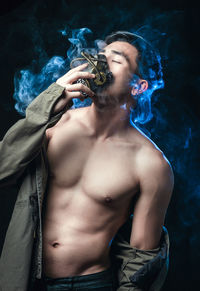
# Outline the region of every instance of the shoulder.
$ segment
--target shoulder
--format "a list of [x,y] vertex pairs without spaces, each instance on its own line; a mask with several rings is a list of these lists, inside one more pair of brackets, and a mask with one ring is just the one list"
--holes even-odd
[[174,176],[171,164],[163,153],[163,152],[156,148],[146,146],[142,149],[138,155],[137,164],[138,177],[139,177],[141,192],[147,193],[151,196],[153,195],[159,196],[163,196],[170,197],[172,193],[174,185]]
[[52,136],[53,132],[58,128],[64,124],[69,120],[70,120],[71,115],[70,112],[72,110],[69,110],[67,111],[63,114],[62,114],[61,118],[57,121],[55,125],[46,129],[45,134],[46,138],[49,140]]
[[144,146],[138,154],[138,169],[140,170],[141,174],[147,175],[147,172],[149,176],[154,175],[158,175],[159,177],[168,175],[172,175],[173,177],[173,172],[172,167],[170,163],[164,154],[160,149],[152,147]]
[[136,155],[135,161],[135,165],[137,172],[138,178],[141,184],[147,183],[156,185],[160,184],[160,186],[164,185],[166,187],[173,188],[174,182],[174,176],[172,167],[169,161],[160,148],[148,137],[139,130],[137,130],[136,138],[138,146],[138,149]]
[[86,112],[86,108],[88,107],[79,107],[81,108],[76,108],[68,110],[64,113],[59,121],[56,125],[61,125],[59,124],[64,123],[70,119],[70,120],[74,120],[81,121]]
[[80,121],[82,120],[82,116],[85,112],[84,108],[77,108],[73,109],[70,109],[65,112],[54,126],[47,129],[45,133],[47,139],[50,139],[55,132],[55,131],[59,130],[59,129],[64,127],[64,126],[69,124],[69,122],[74,121]]
[[163,152],[153,141],[148,138],[148,139],[141,148],[139,152],[138,153],[138,161],[141,167],[141,171],[146,171],[153,170],[157,172],[160,172],[160,174],[168,173],[166,172],[173,174],[172,166],[171,165],[169,161]]

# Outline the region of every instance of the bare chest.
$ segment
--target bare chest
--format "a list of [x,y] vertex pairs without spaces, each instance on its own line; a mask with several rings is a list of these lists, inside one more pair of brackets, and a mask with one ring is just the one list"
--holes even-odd
[[49,143],[48,148],[48,159],[50,168],[51,176],[55,183],[61,187],[69,188],[74,187],[78,187],[80,190],[88,195],[96,196],[97,200],[100,196],[110,197],[113,199],[120,199],[125,194],[129,195],[138,189],[138,182],[136,170],[134,170],[134,148],[125,142],[107,140],[103,142],[95,141],[78,127],[69,124],[55,130]]

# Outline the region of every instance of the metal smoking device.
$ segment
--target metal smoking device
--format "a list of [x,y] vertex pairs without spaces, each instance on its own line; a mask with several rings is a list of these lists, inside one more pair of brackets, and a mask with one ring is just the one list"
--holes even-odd
[[[96,77],[93,79],[79,79],[75,82],[73,83],[81,83],[86,86],[88,87],[95,93],[101,92],[104,89],[110,84],[111,84],[113,80],[113,76],[112,72],[109,71],[109,67],[105,55],[101,54],[94,55],[94,56],[83,51],[84,52],[81,52],[82,57],[73,59],[70,64],[70,67],[73,68],[74,63],[78,61],[85,61],[89,62],[87,68],[83,71],[87,71],[93,74],[95,74]],[[89,97],[85,92],[81,92],[86,98]]]

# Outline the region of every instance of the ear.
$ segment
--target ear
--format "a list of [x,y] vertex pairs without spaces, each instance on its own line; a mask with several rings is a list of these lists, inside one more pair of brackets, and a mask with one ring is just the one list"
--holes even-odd
[[148,89],[148,81],[140,79],[137,83],[137,84],[134,85],[131,90],[131,94],[134,96],[140,94],[144,92]]

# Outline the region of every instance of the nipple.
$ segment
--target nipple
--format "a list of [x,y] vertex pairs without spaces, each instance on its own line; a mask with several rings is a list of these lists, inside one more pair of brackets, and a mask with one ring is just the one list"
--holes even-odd
[[112,198],[110,196],[106,196],[105,200],[107,203],[111,203],[112,202]]

